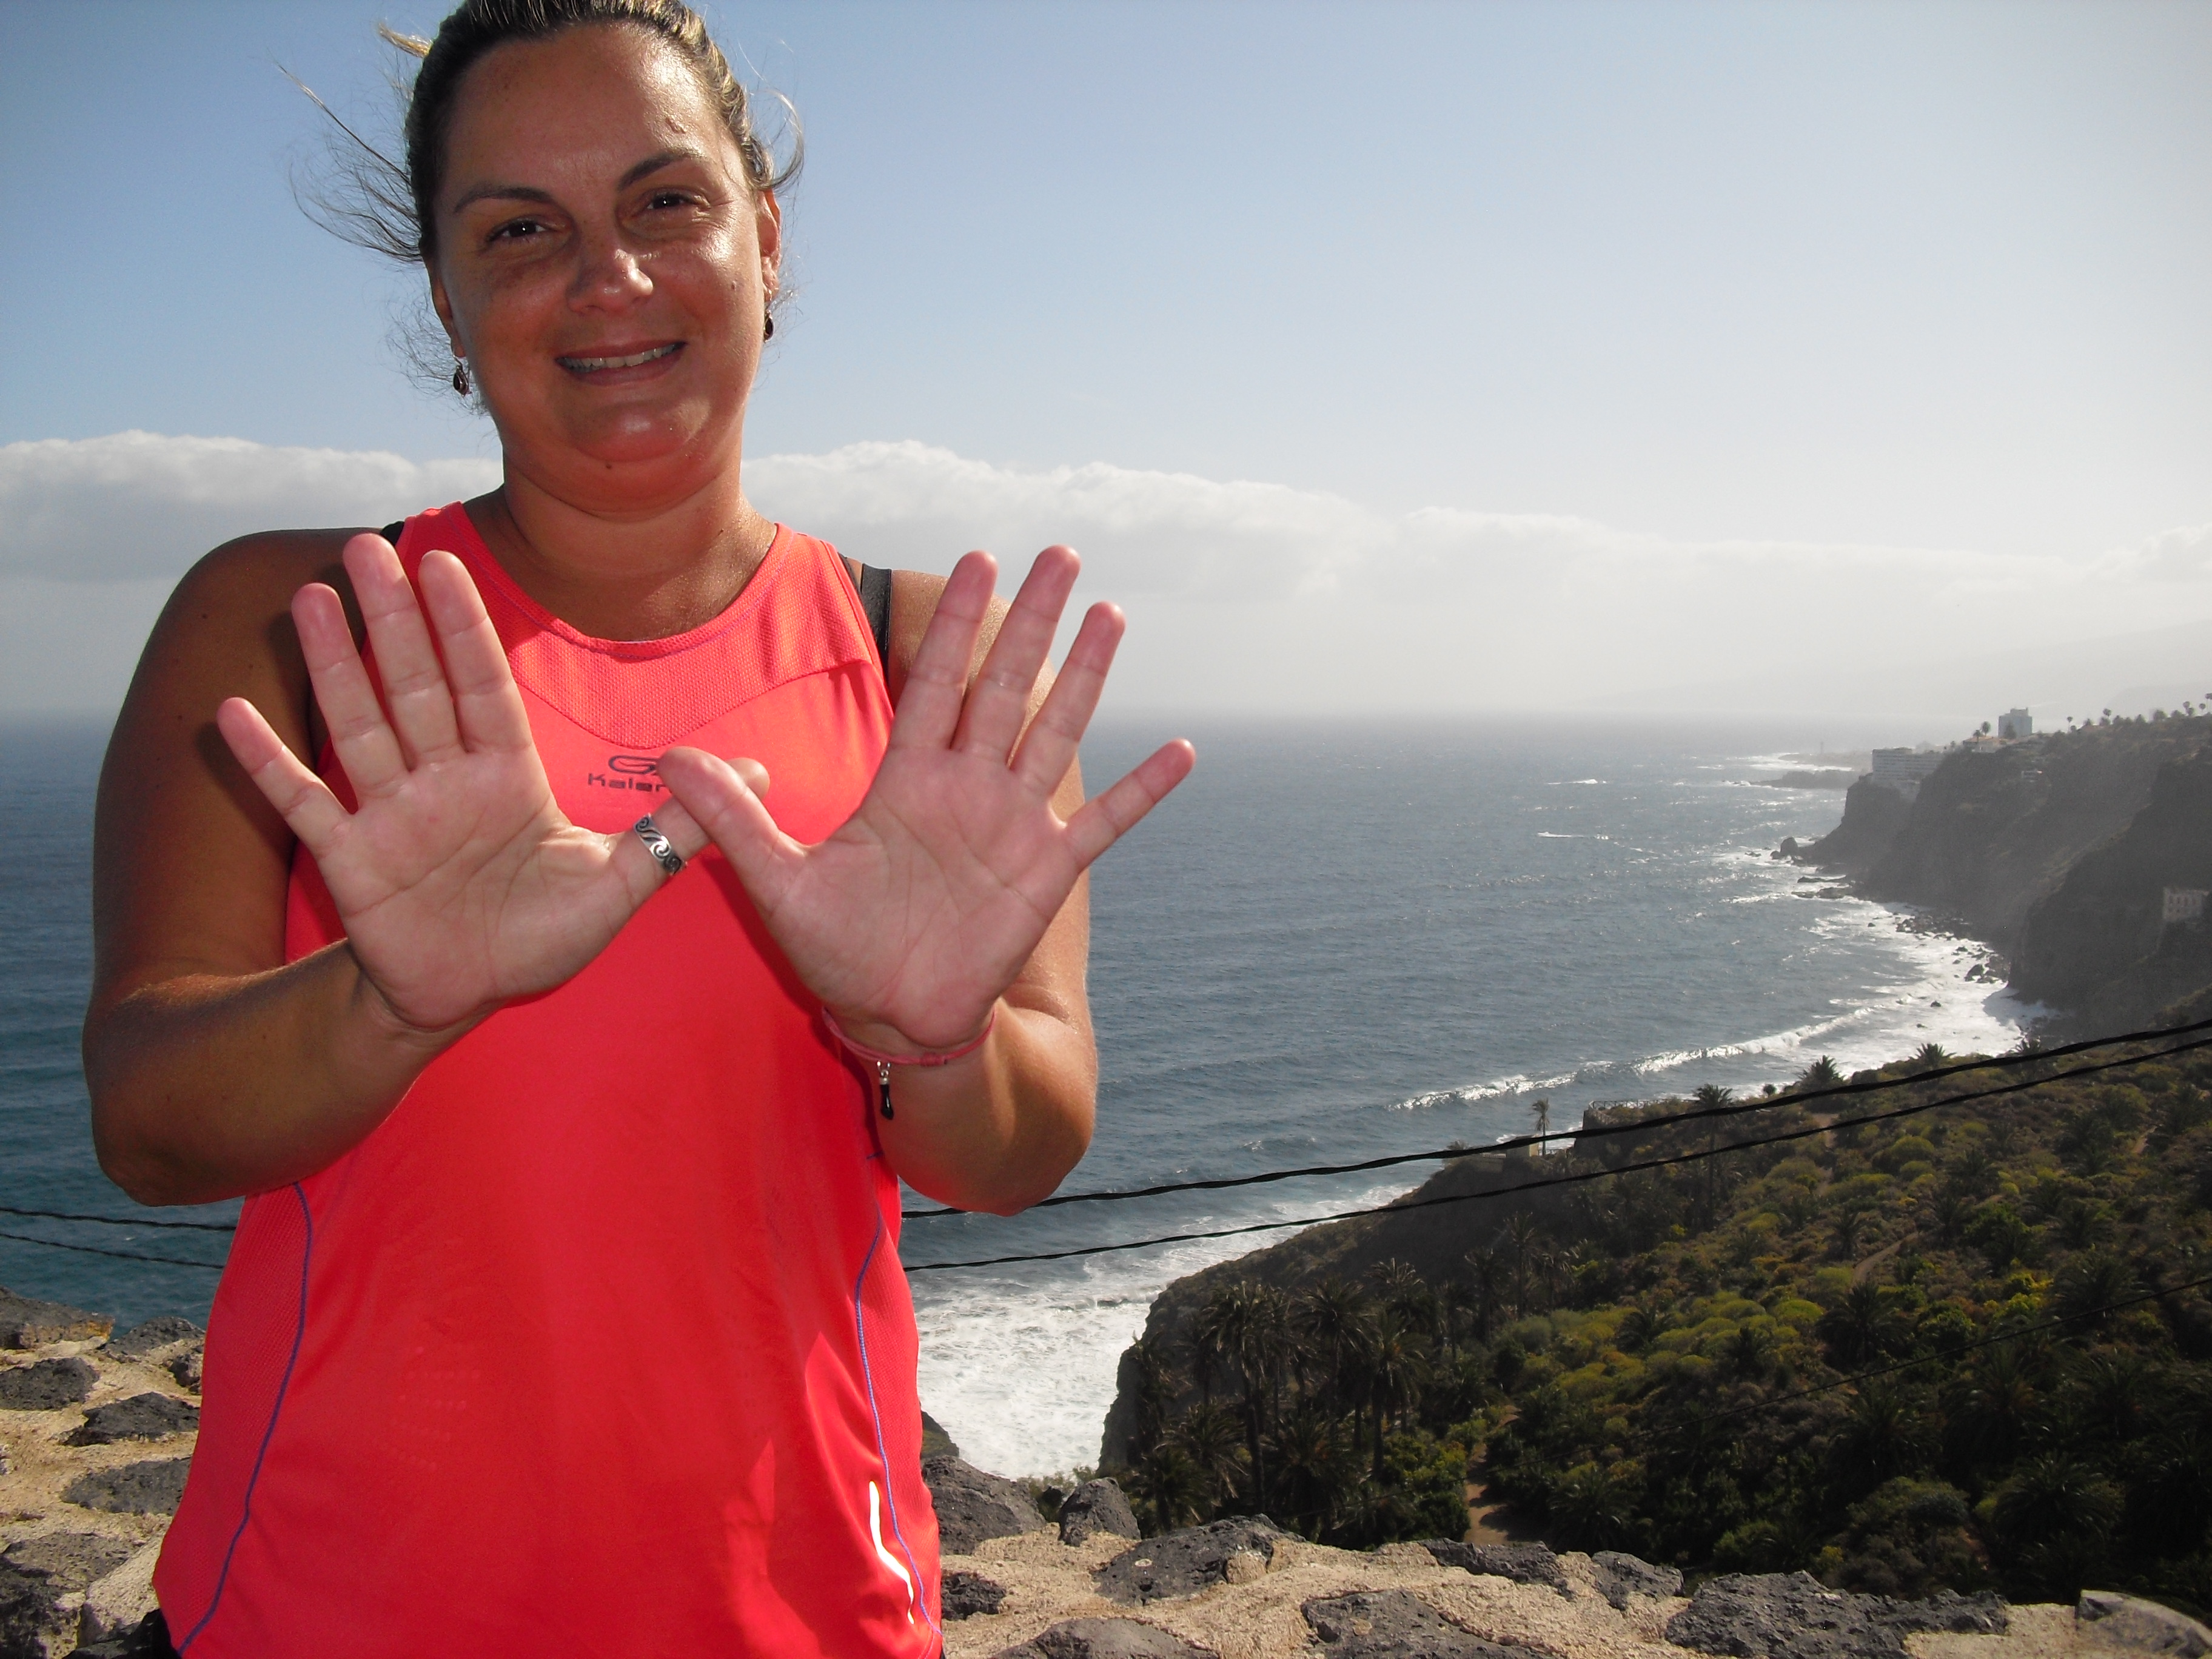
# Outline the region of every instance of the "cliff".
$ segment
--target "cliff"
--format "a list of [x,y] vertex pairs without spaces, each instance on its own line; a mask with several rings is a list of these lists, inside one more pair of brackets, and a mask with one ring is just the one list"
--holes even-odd
[[1790,851],[1796,859],[1851,876],[1865,896],[1924,905],[1994,945],[2014,962],[2014,987],[2021,995],[2064,1010],[2069,1030],[2119,1030],[2212,981],[2212,947],[2197,932],[2160,928],[2159,907],[2165,886],[2212,886],[2212,720],[2202,716],[2096,726],[2004,748],[1955,750],[1923,783],[1913,802],[1863,779],[1847,793],[1844,820],[1827,837]]

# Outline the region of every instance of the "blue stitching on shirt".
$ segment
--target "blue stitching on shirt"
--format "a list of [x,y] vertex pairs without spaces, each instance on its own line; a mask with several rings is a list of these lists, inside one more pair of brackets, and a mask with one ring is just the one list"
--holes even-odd
[[180,1656],[204,1630],[218,1609],[226,1588],[233,1557],[249,1522],[253,1493],[283,1405],[304,1336],[307,1320],[309,1273],[313,1246],[313,1216],[301,1185],[295,1182],[291,1188],[301,1210],[307,1236],[301,1255],[299,1310],[294,1339],[266,1428],[248,1480],[239,1522],[226,1552],[216,1589],[206,1612],[176,1648]]
[[913,1574],[913,1593],[932,1632],[942,1641],[942,1628],[931,1614],[927,1591],[912,1549],[904,1538],[897,1510],[866,1343],[861,1296],[866,1276],[883,1237],[884,1222],[879,1208],[876,1218],[876,1230],[855,1281],[854,1291],[856,1331],[864,1382],[876,1437],[878,1458],[884,1472],[884,1496],[894,1533]]

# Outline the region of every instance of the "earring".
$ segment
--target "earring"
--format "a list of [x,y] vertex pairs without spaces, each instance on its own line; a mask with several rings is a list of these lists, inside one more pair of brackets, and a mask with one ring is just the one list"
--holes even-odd
[[775,331],[775,320],[772,313],[764,312],[764,319],[763,336],[763,343],[772,338]]
[[471,378],[465,360],[456,362],[451,382],[456,393],[465,398],[470,395],[472,388]]

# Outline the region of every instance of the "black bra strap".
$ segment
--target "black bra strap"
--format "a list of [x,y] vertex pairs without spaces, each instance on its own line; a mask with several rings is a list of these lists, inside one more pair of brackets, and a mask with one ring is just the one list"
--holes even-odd
[[861,564],[857,585],[860,601],[887,678],[888,674],[892,587],[892,573],[889,568]]

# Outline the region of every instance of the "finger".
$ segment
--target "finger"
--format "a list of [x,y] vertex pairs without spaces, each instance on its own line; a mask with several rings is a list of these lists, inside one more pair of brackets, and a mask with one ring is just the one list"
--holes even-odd
[[1097,704],[1127,622],[1118,607],[1105,603],[1090,607],[1058,677],[1021,743],[1012,765],[1018,777],[1040,796],[1051,794],[1073,763],[1081,739]]
[[958,724],[976,642],[992,598],[997,566],[988,554],[971,551],[957,562],[947,580],[909,670],[889,740],[891,745],[940,748],[949,744]]
[[325,584],[313,583],[302,587],[295,596],[291,611],[313,688],[333,746],[359,799],[387,794],[404,781],[408,772],[401,748],[386,718],[374,686],[356,647],[337,593]]
[[[679,747],[662,754],[659,773],[675,800],[670,816],[680,809],[702,835],[725,854],[764,915],[774,914],[804,860],[806,850],[778,828],[760,799],[731,763],[696,749]],[[657,811],[654,819],[675,842],[675,834]]]
[[1002,763],[1020,734],[1028,715],[1030,697],[1081,564],[1073,549],[1054,545],[1038,555],[1000,628],[984,665],[968,692],[954,746]]
[[533,744],[527,714],[501,640],[465,564],[451,552],[434,550],[424,556],[418,572],[423,601],[443,653],[450,706],[462,744],[474,750],[518,750]]
[[1164,745],[1128,774],[1078,811],[1067,824],[1071,845],[1080,866],[1087,867],[1190,774],[1195,764],[1194,749],[1187,740],[1178,739]]
[[227,700],[216,709],[216,726],[234,757],[297,837],[319,860],[329,850],[349,816],[325,784],[296,757],[251,702],[234,697]]
[[410,766],[454,758],[462,752],[452,696],[418,599],[391,544],[377,535],[365,534],[350,538],[344,550],[344,562],[366,624],[388,714]]

